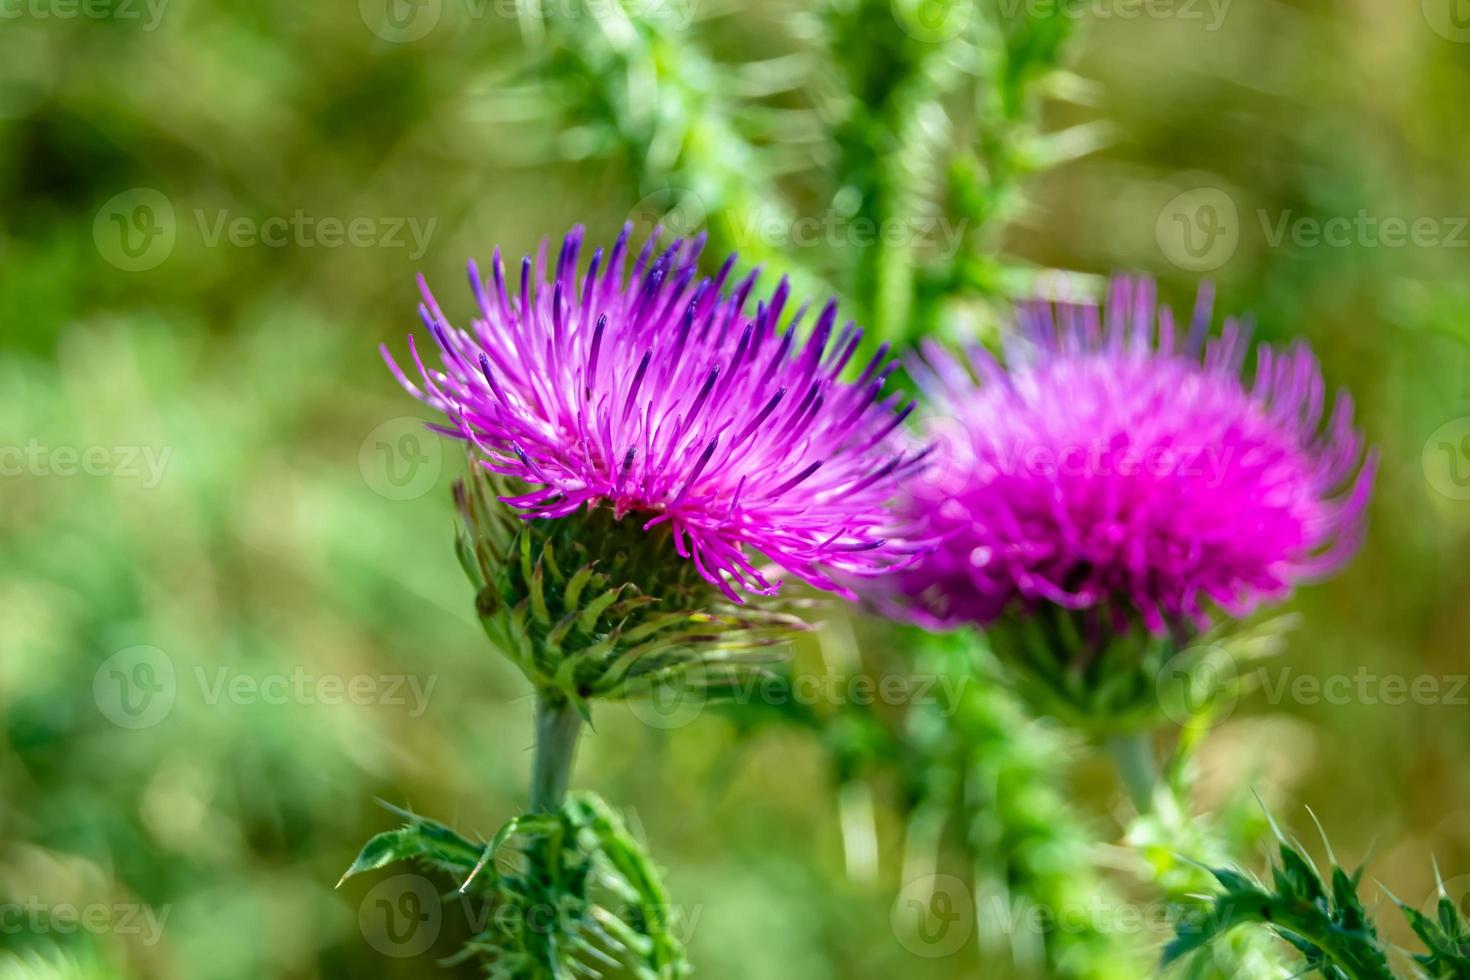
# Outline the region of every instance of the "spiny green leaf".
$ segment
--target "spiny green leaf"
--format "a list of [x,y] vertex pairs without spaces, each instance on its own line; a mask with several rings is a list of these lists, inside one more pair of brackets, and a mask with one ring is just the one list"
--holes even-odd
[[1164,960],[1166,966],[1209,945],[1237,926],[1253,923],[1270,927],[1304,957],[1306,972],[1314,971],[1331,980],[1393,980],[1386,954],[1356,891],[1361,872],[1351,875],[1333,862],[1330,891],[1311,861],[1276,829],[1280,839],[1279,860],[1272,868],[1270,890],[1241,873],[1220,869],[1211,871],[1223,889],[1204,909],[1182,922],[1173,941],[1166,946]]
[[[646,980],[681,980],[689,974],[682,946],[674,933],[670,903],[655,864],[613,811],[598,798],[586,794],[572,794],[557,812],[526,814],[510,820],[487,844],[475,845],[440,824],[396,810],[410,821],[408,826],[373,838],[349,874],[414,857],[433,870],[449,873],[458,892],[484,904],[482,929],[452,961],[479,960],[490,976],[518,980],[569,980],[605,969]],[[497,855],[513,849],[519,856],[515,861],[496,862]]]
[[401,828],[378,834],[368,841],[351,865],[339,880],[338,887],[348,878],[364,872],[377,869],[398,861],[417,857],[421,853],[416,834],[412,828]]

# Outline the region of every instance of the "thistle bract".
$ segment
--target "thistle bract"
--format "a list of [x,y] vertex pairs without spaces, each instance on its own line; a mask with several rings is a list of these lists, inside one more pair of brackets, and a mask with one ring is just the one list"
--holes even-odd
[[521,521],[497,496],[504,496],[505,479],[480,470],[455,485],[455,497],[463,522],[457,550],[476,591],[476,609],[492,643],[515,662],[539,691],[552,692],[576,706],[585,717],[589,699],[619,700],[671,689],[715,698],[748,671],[774,659],[765,650],[805,627],[802,620],[775,607],[730,603],[677,554],[669,528],[644,530],[636,522],[619,520],[605,507],[554,520]]
[[[1097,706],[1089,700],[1107,687],[1112,711],[1153,700],[1153,672],[1222,617],[1242,618],[1262,603],[1282,599],[1297,582],[1331,573],[1349,559],[1361,536],[1373,469],[1345,394],[1328,410],[1320,367],[1304,343],[1280,351],[1261,345],[1250,381],[1242,377],[1249,330],[1232,318],[1212,336],[1209,290],[1202,290],[1187,332],[1180,334],[1168,307],[1158,307],[1150,280],[1115,280],[1105,306],[1035,303],[1022,306],[1001,360],[978,348],[961,358],[930,345],[912,370],[935,408],[924,434],[938,443],[935,466],[912,484],[907,507],[940,545],[899,580],[911,612],[933,623],[985,625],[998,651],[1085,714]],[[1143,676],[1119,678],[1148,664]]]

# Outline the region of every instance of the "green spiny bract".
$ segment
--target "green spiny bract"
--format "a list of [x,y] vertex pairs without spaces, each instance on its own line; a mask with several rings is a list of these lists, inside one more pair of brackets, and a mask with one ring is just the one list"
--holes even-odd
[[1176,937],[1166,948],[1163,961],[1167,965],[1203,947],[1237,926],[1252,923],[1268,925],[1305,957],[1304,973],[1315,971],[1330,980],[1392,980],[1393,976],[1372,922],[1356,894],[1360,872],[1350,874],[1334,865],[1329,886],[1301,852],[1282,842],[1279,863],[1272,867],[1269,885],[1238,871],[1216,868],[1210,870],[1223,889],[1208,905],[1182,922]]
[[798,618],[765,605],[735,605],[701,577],[690,560],[678,554],[666,524],[644,531],[645,518],[635,514],[619,519],[609,507],[598,507],[555,519],[521,520],[497,499],[506,489],[498,478],[475,465],[470,476],[455,484],[455,499],[463,521],[456,547],[461,563],[476,588],[476,610],[491,641],[519,667],[538,690],[569,701],[586,718],[590,700],[646,697],[663,690],[690,691],[701,697],[716,697],[734,690],[742,678],[781,657],[772,648],[806,625]]
[[[1209,868],[1230,865],[1243,853],[1255,851],[1270,820],[1259,805],[1232,798],[1206,814],[1191,809],[1188,802],[1195,797],[1199,772],[1189,755],[1187,735],[1156,794],[1153,807],[1129,824],[1126,835],[1127,850],[1136,858],[1139,881],[1157,892],[1172,922],[1189,922],[1208,915],[1207,903],[1217,884]],[[1284,978],[1295,974],[1295,956],[1269,932],[1252,930],[1232,930],[1211,942],[1207,953],[1186,957],[1169,976],[1185,980],[1245,980],[1249,978]]]
[[[1334,859],[1326,881],[1300,847],[1289,842],[1277,832],[1280,839],[1279,861],[1272,866],[1269,883],[1242,872],[1223,868],[1208,869],[1222,889],[1195,913],[1182,921],[1164,952],[1163,964],[1186,963],[1239,925],[1266,925],[1304,957],[1304,965],[1294,976],[1314,974],[1333,980],[1393,980],[1386,946],[1357,893],[1362,871],[1346,872]],[[1470,980],[1470,927],[1441,883],[1432,916],[1395,900],[1428,951],[1414,954],[1415,976],[1435,980]]]
[[1230,710],[1251,679],[1251,668],[1278,652],[1291,618],[1282,616],[1251,627],[1221,627],[1200,636],[1155,635],[1136,622],[1126,631],[1088,638],[1074,612],[1049,606],[1025,616],[1010,616],[986,628],[987,641],[1017,690],[1039,715],[1054,717],[1095,737],[1150,731],[1163,724],[1208,725],[1220,712]]
[[1412,907],[1397,903],[1428,952],[1414,955],[1414,959],[1426,976],[1440,980],[1470,980],[1470,925],[1461,915],[1456,903],[1445,892],[1441,881],[1433,917]]
[[675,915],[655,865],[619,818],[600,798],[590,794],[573,794],[554,812],[523,815],[507,823],[488,844],[473,843],[435,821],[394,809],[407,820],[404,827],[377,835],[367,844],[342,879],[407,859],[451,878],[456,885],[445,901],[465,902],[478,932],[448,964],[478,959],[492,980],[581,980],[607,968],[641,980],[679,980],[690,975],[682,944],[673,930]]

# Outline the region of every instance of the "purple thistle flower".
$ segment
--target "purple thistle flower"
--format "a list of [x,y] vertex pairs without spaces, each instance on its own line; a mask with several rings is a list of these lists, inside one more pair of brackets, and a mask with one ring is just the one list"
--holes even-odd
[[1169,307],[1157,307],[1153,281],[1120,279],[1112,283],[1105,311],[1094,305],[1031,303],[1019,308],[1017,330],[1007,339],[1004,365],[979,348],[960,360],[931,344],[912,370],[935,409],[927,434],[939,441],[938,461],[924,478],[913,481],[909,505],[941,545],[919,565],[902,573],[901,587],[913,609],[929,622],[990,624],[1011,612],[1026,613],[1046,604],[1081,612],[1087,633],[1097,638],[1141,621],[1151,634],[1183,634],[1209,626],[1211,603],[1233,616],[1245,615],[1263,600],[1280,599],[1299,580],[1326,575],[1344,564],[1360,541],[1376,458],[1353,428],[1351,399],[1342,393],[1324,422],[1324,383],[1318,363],[1304,342],[1280,351],[1260,345],[1251,382],[1241,376],[1250,340],[1248,326],[1228,318],[1220,336],[1209,336],[1212,289],[1202,287],[1187,336],[1179,336]]
[[488,284],[471,261],[468,271],[479,309],[471,331],[452,327],[420,276],[422,320],[438,346],[440,366],[426,366],[410,336],[411,354],[425,385],[412,383],[383,348],[388,365],[409,393],[447,416],[451,425],[430,428],[474,444],[488,469],[526,484],[525,493],[501,498],[527,518],[563,518],[586,506],[609,505],[618,519],[635,514],[646,530],[668,523],[679,555],[692,560],[702,577],[738,603],[740,590],[769,596],[778,588],[755,563],[757,553],[816,587],[851,595],[836,578],[879,574],[911,560],[913,548],[897,537],[890,502],[920,457],[895,446],[894,431],[914,408],[897,394],[881,397],[892,368],[882,347],[853,382],[840,380],[862,337],[852,322],[838,329],[835,301],[822,308],[807,342],[796,337],[805,306],[780,330],[790,288],[784,279],[752,318],[742,311],[758,277],[754,271],[726,291],[736,258],[731,255],[712,280],[695,277],[703,236],[656,251],[658,233],[648,240],[625,278],[630,224],[607,254],[598,248],[579,279],[580,226],[565,238],[549,281],[545,246],[521,264],[518,296],[509,291],[497,248]]

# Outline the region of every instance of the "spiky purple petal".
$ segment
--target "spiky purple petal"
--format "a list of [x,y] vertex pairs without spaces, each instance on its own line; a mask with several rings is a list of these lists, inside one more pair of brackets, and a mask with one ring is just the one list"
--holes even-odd
[[1003,364],[979,348],[960,358],[931,345],[911,369],[933,405],[925,434],[938,443],[937,464],[912,484],[908,505],[940,547],[901,577],[910,605],[931,621],[988,623],[1046,602],[1087,612],[1101,630],[1139,620],[1153,632],[1206,626],[1212,606],[1242,616],[1262,601],[1282,598],[1298,580],[1330,574],[1348,559],[1359,543],[1376,460],[1352,425],[1352,402],[1342,394],[1324,425],[1324,384],[1318,362],[1303,342],[1281,351],[1262,345],[1250,384],[1241,377],[1250,331],[1235,318],[1210,337],[1210,293],[1203,288],[1187,336],[1177,336],[1170,310],[1157,307],[1151,280],[1115,279],[1105,307],[1035,302],[1017,310],[1017,329],[1008,338]]
[[727,261],[713,281],[694,275],[703,240],[675,241],[659,253],[655,234],[637,255],[631,277],[624,277],[630,225],[607,254],[596,252],[580,282],[577,274],[582,228],[567,235],[548,282],[545,247],[521,264],[520,296],[510,296],[499,250],[486,283],[472,262],[469,275],[479,311],[469,331],[452,326],[421,279],[421,314],[440,351],[439,366],[425,365],[410,337],[410,349],[424,385],[413,384],[384,348],[389,367],[408,392],[448,417],[459,437],[477,447],[485,467],[528,484],[526,492],[506,500],[527,518],[562,518],[585,506],[610,506],[618,516],[637,514],[648,527],[669,523],[677,549],[726,594],[773,594],[779,585],[752,563],[752,551],[815,586],[850,595],[842,580],[885,572],[911,560],[914,549],[897,534],[890,504],[919,454],[895,455],[889,439],[896,412],[869,389],[882,354],[856,386],[840,378],[862,335],[851,323],[833,338],[837,307],[829,303],[806,342],[795,339],[796,323],[779,329],[790,286],[784,281],[751,318],[742,309],[757,280],[753,273],[723,293],[734,260]]

